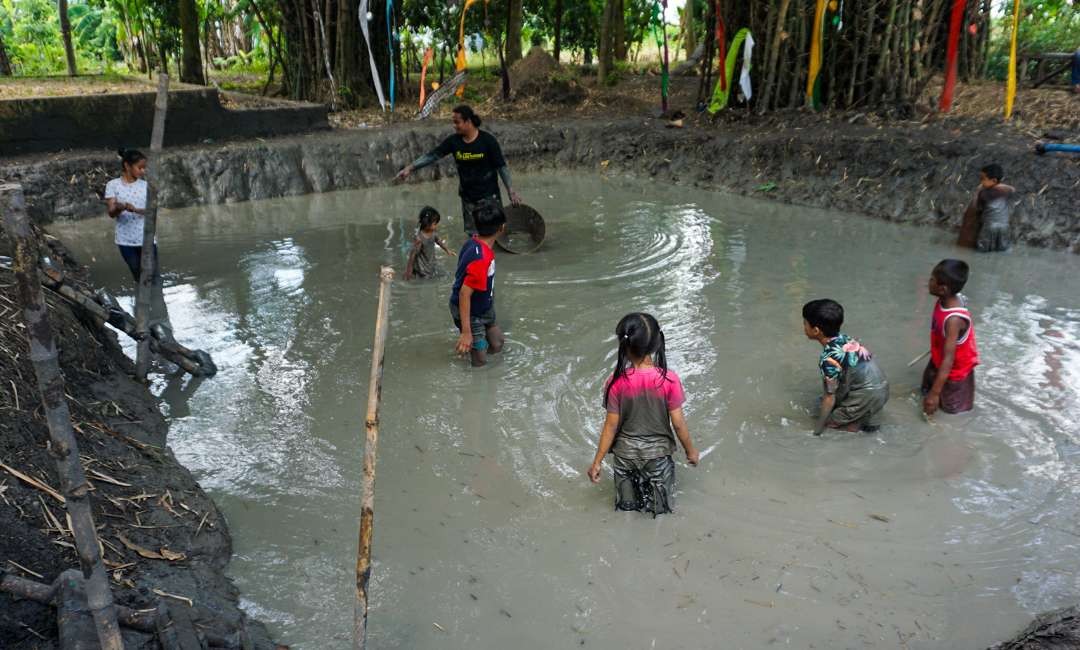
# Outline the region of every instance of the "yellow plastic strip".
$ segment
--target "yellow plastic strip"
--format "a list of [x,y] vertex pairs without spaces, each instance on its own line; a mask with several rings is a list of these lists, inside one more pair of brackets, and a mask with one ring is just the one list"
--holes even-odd
[[1017,85],[1017,41],[1020,16],[1021,0],[1014,0],[1013,9],[1013,20],[1011,36],[1009,62],[1005,103],[1005,119],[1010,119],[1012,114]]

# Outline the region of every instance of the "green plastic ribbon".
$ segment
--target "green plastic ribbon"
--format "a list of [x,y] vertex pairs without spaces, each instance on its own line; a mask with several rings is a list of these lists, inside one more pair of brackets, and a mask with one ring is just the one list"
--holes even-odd
[[726,107],[728,103],[733,77],[736,58],[743,42],[750,33],[748,28],[742,28],[736,34],[728,50],[726,59],[724,63],[726,75],[729,82],[724,86],[718,81],[715,87],[711,101],[708,107],[708,113],[714,114]]

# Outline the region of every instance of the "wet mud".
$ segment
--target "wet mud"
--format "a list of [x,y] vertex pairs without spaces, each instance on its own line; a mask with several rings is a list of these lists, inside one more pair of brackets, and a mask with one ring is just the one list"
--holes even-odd
[[[253,648],[273,648],[265,629],[238,609],[238,592],[224,572],[232,553],[232,540],[221,512],[167,447],[167,425],[149,391],[131,378],[133,369],[114,336],[81,319],[66,302],[47,291],[50,323],[60,351],[60,361],[80,454],[92,487],[92,508],[116,602],[134,609],[152,608],[164,592],[171,606],[188,607],[194,623]],[[12,469],[55,489],[59,484],[53,459],[46,446],[48,437],[10,271],[0,269],[0,464],[0,570],[43,583],[51,583],[62,571],[79,565],[62,505],[45,491],[15,476]],[[0,593],[0,648],[49,648],[58,645],[55,609]],[[153,636],[123,629],[125,648],[158,648]],[[58,242],[41,240],[55,260],[66,253]],[[69,258],[65,261],[67,274],[86,279],[86,273]],[[0,231],[0,255],[12,255],[9,240]]]

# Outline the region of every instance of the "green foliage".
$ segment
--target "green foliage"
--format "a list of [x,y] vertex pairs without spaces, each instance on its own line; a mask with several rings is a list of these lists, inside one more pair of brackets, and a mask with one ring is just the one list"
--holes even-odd
[[[1071,52],[1080,46],[1080,5],[1068,0],[1042,0],[1023,4],[1017,39],[1018,51],[1031,53],[1054,52]],[[1005,15],[994,21],[988,64],[989,76],[996,79],[1005,79],[1007,75],[1012,24],[1012,6],[1009,2]]]

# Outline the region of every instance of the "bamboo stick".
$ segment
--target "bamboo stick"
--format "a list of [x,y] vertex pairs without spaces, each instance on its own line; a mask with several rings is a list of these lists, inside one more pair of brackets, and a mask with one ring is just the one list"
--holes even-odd
[[375,470],[379,423],[379,408],[381,395],[385,345],[387,338],[389,302],[393,271],[389,266],[383,266],[380,271],[380,285],[377,310],[365,427],[366,438],[363,459],[362,494],[358,551],[356,569],[356,602],[354,632],[354,649],[359,650],[366,648],[366,630],[369,598],[368,586],[371,570],[371,554],[373,530]]
[[141,381],[145,381],[148,373],[151,356],[149,327],[150,323],[151,296],[154,289],[154,280],[157,273],[154,246],[156,234],[157,202],[157,175],[163,143],[168,97],[169,78],[167,73],[160,73],[159,77],[151,137],[150,154],[147,164],[147,199],[144,214],[144,229],[141,256],[141,269],[136,300],[136,330],[141,337],[137,347],[136,364],[136,378]]
[[38,265],[38,251],[30,228],[21,184],[2,184],[0,188],[0,199],[4,212],[6,228],[15,245],[14,269],[19,298],[22,305],[31,357],[48,427],[52,454],[55,458],[60,485],[86,586],[87,603],[103,650],[122,650],[122,643],[111,594],[101,554],[88,495],[90,485],[86,480],[72,426],[58,359],[58,352],[49,322],[46,303],[37,273]]

